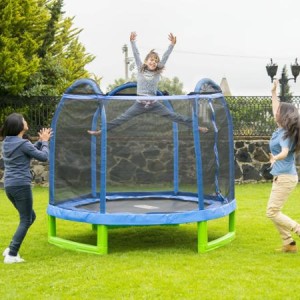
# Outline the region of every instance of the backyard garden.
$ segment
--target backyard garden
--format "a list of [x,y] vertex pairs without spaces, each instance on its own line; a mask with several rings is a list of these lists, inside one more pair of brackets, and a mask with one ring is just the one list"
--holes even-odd
[[[284,299],[299,299],[297,280],[300,269],[300,258],[298,254],[276,252],[275,249],[281,246],[281,241],[271,221],[265,217],[265,210],[271,187],[270,183],[236,185],[237,210],[236,215],[236,239],[231,243],[219,249],[202,254],[197,254],[197,229],[195,223],[176,226],[133,227],[109,229],[109,254],[103,256],[66,250],[47,243],[47,222],[48,188],[37,186],[33,188],[34,198],[34,206],[37,216],[36,222],[30,229],[20,251],[26,263],[10,265],[0,264],[0,299]],[[6,197],[3,189],[0,189],[0,207],[1,231],[0,250],[6,248],[16,227],[18,220],[16,211]],[[61,220],[59,225],[62,235],[79,241],[92,243],[96,241],[95,232],[91,230],[90,224],[66,222]],[[300,187],[298,186],[294,191],[285,207],[284,211],[296,220],[300,220]],[[208,221],[210,240],[224,234],[227,228],[227,218]]]

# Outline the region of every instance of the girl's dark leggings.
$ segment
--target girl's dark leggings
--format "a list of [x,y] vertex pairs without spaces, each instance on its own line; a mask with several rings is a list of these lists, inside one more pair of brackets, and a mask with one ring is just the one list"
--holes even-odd
[[21,186],[11,186],[5,187],[5,191],[8,198],[12,203],[17,210],[19,214],[20,220],[19,225],[15,233],[9,246],[10,250],[9,255],[16,256],[19,250],[29,228],[32,225],[36,218],[36,215],[33,209],[33,200],[31,186],[29,185],[25,185]]

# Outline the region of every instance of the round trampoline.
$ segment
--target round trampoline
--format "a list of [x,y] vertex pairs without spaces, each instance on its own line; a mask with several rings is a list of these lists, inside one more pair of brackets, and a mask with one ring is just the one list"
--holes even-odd
[[[132,82],[119,86],[105,96],[94,81],[89,79],[80,79],[67,89],[58,106],[52,121],[53,136],[50,142],[49,204],[47,210],[49,217],[49,242],[64,248],[105,255],[108,251],[108,235],[110,227],[121,226],[144,226],[174,224],[197,223],[198,252],[202,253],[219,247],[233,240],[235,236],[235,217],[236,201],[234,197],[234,168],[232,122],[226,102],[219,86],[209,79],[200,80],[191,94],[171,96],[159,91],[156,97],[146,98],[161,103],[172,112],[172,118],[150,109],[124,121],[124,113],[142,97],[136,95],[136,83]],[[85,244],[57,236],[57,219],[90,223],[97,232],[97,240],[96,245]],[[228,217],[228,233],[214,240],[209,240],[207,221],[224,217]],[[86,130],[97,130],[101,128],[101,134],[97,136],[88,134]],[[198,127],[204,127],[208,129],[207,133],[203,133]]]

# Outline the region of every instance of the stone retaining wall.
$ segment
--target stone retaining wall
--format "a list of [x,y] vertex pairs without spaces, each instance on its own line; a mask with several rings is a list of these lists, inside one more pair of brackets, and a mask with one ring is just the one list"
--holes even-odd
[[272,179],[272,176],[269,172],[270,163],[269,162],[269,140],[240,140],[242,139],[234,141],[235,165],[235,181],[241,183],[245,182],[262,181],[267,181]]
[[[270,163],[269,162],[269,141],[261,139],[246,140],[244,139],[237,139],[234,143],[235,151],[234,149],[235,157],[235,179],[237,183],[254,182],[260,182],[272,180],[272,176],[269,172]],[[49,167],[48,163],[44,163],[33,160],[31,166],[32,164],[33,183],[46,186],[48,185]],[[0,143],[0,186],[3,186],[3,161],[1,153],[1,141]],[[163,148],[161,151],[157,151],[157,156],[156,161],[160,161],[159,153],[164,153]],[[300,160],[299,157],[297,157],[297,167],[299,171]],[[109,169],[113,170],[113,166]],[[151,173],[153,170],[149,170]]]

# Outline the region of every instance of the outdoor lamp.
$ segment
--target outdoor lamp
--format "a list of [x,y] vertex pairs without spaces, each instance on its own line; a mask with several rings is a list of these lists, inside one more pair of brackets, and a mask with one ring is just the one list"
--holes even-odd
[[294,82],[296,82],[296,79],[300,72],[300,66],[297,61],[297,57],[295,60],[295,64],[291,65],[291,68],[292,74],[294,77]]
[[[274,64],[272,58],[269,60],[271,61],[270,64],[269,63],[266,67],[268,75],[269,76],[271,77],[271,82],[273,82],[273,79],[277,72],[278,66],[277,64]],[[298,73],[299,75],[299,72]]]
[[[280,85],[281,83],[281,101],[286,101],[287,97],[285,93],[286,93],[286,88],[285,88],[288,83],[289,80],[294,80],[295,84],[296,82],[297,76],[299,75],[300,71],[300,66],[297,61],[297,57],[294,64],[291,64],[291,70],[293,77],[294,78],[288,78],[283,69],[281,76],[281,77],[279,80]],[[271,77],[271,81],[272,83],[277,72],[278,66],[278,65],[272,62],[274,61],[271,59],[270,58],[271,62],[266,67],[268,75],[269,76]]]

